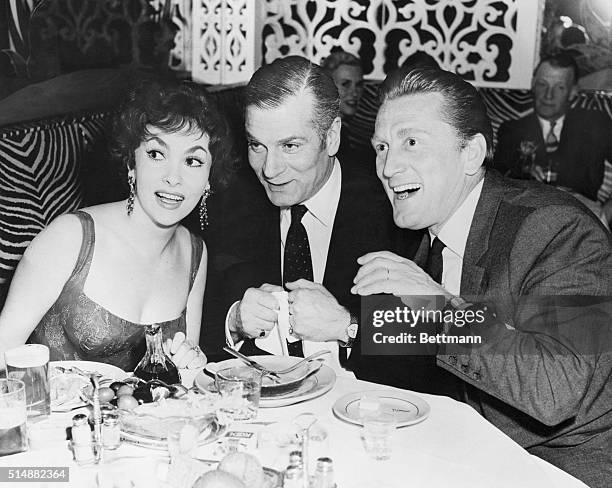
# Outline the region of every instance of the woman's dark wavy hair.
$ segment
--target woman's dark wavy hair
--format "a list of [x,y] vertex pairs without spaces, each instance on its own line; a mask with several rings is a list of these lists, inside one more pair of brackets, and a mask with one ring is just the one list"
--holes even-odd
[[144,80],[130,90],[115,120],[113,141],[111,145],[111,153],[126,164],[128,169],[133,169],[135,164],[135,151],[149,133],[147,127],[152,126],[171,134],[186,129],[190,131],[199,131],[208,135],[210,139],[209,146],[212,162],[210,178],[212,188],[226,187],[233,172],[236,159],[234,155],[232,140],[226,118],[219,110],[216,101],[203,88],[191,83],[153,80]]

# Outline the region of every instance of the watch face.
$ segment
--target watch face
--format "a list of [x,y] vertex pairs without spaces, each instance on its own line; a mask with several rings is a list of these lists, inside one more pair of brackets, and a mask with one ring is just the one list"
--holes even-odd
[[358,324],[352,323],[347,328],[347,333],[349,337],[353,339],[357,337]]

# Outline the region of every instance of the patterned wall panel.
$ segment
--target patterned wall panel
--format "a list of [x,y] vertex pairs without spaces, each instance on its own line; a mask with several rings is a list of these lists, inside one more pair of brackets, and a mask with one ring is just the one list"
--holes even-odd
[[364,64],[366,78],[380,80],[412,54],[420,50],[432,55],[444,68],[458,73],[479,86],[525,88],[529,86],[539,38],[539,23],[543,5],[542,0],[340,0],[334,1],[266,0],[266,16],[262,35],[265,62],[290,54],[303,55],[316,62],[327,56],[334,47],[338,46],[359,56]]
[[213,84],[231,84],[243,82],[247,82],[254,71],[258,66],[257,62],[256,35],[256,18],[257,0],[193,0],[192,25],[192,78],[197,81]]

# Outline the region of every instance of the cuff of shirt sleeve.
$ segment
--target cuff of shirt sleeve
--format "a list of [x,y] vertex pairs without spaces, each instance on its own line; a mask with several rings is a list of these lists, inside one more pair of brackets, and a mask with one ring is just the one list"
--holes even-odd
[[230,318],[233,314],[236,308],[240,302],[236,301],[230,307],[226,316],[225,323],[225,332],[226,342],[227,346],[231,348],[236,350],[240,350],[244,342],[243,340],[234,343],[230,329],[229,324]]

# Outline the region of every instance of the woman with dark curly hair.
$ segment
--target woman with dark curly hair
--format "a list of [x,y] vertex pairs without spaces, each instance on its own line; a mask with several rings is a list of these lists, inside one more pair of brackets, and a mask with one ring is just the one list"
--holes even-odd
[[171,357],[178,367],[202,367],[207,359],[198,347],[207,265],[207,252],[203,241],[179,223],[198,205],[202,225],[207,220],[206,199],[213,187],[223,183],[229,143],[227,124],[208,95],[196,86],[146,81],[130,92],[115,124],[114,151],[126,164],[130,191],[127,200],[89,207],[57,218],[31,242],[16,271],[0,320],[0,352],[29,341],[49,346],[51,360],[90,360],[110,363],[132,371],[144,353],[146,324],[161,323],[164,338],[170,345]]

